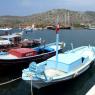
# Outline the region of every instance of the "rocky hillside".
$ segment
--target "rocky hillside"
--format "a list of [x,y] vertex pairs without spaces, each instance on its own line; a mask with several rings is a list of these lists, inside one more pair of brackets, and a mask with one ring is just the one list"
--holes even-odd
[[35,27],[45,27],[51,25],[55,25],[55,24],[57,20],[57,17],[59,21],[62,26],[69,25],[76,26],[76,27],[80,25],[84,25],[95,24],[95,12],[89,11],[84,12],[72,11],[64,9],[55,9],[42,13],[34,14],[30,16],[0,16],[0,27],[7,27],[5,26],[13,27],[24,26],[28,25],[32,25],[33,23],[37,26]]

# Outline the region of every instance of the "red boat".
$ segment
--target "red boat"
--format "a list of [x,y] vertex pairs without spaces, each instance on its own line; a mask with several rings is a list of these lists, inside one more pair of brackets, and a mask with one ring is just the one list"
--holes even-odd
[[[56,53],[56,43],[51,43],[53,44],[49,44],[41,46],[34,48],[23,48],[11,49],[7,52],[1,52],[0,55],[0,71],[4,70],[3,71],[3,72],[7,70],[9,71],[12,70],[21,70],[28,67],[30,62],[34,61],[38,63],[42,61],[44,61],[49,58],[55,55]],[[62,49],[61,45],[62,47],[62,43],[59,43],[58,49],[60,53]]]

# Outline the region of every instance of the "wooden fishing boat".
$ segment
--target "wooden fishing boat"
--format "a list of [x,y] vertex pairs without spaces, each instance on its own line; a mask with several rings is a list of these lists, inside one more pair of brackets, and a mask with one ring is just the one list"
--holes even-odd
[[[3,70],[3,71],[6,70],[4,71],[8,70],[8,71],[13,69],[14,70],[23,69],[29,66],[29,63],[33,61],[37,62],[37,63],[45,60],[55,55],[56,53],[56,43],[53,43],[44,45],[34,48],[21,48],[11,49],[7,52],[2,52],[1,50],[0,55],[0,71]],[[62,43],[59,43],[59,46],[58,49],[60,53],[62,49],[61,46]]]
[[45,61],[38,64],[35,64],[35,62],[31,62],[33,63],[29,65],[29,68],[23,70],[22,73],[22,79],[26,81],[27,83],[31,84],[31,79],[32,81],[33,87],[36,87],[37,89],[41,89],[40,88],[55,84],[57,84],[57,83],[72,79],[78,76],[83,73],[87,70],[89,69],[92,64],[95,58],[95,47],[91,46],[82,46],[77,48],[76,48],[66,52],[58,54],[58,63],[56,60],[56,56],[52,57]]
[[36,47],[40,45],[41,45],[42,41],[41,37],[40,39],[33,39],[31,40],[25,39],[24,40],[20,34],[14,33],[15,34],[8,35],[0,36],[0,51],[4,51],[2,50],[6,51],[12,48],[16,48],[20,47],[22,48],[26,48],[33,47],[31,48]]

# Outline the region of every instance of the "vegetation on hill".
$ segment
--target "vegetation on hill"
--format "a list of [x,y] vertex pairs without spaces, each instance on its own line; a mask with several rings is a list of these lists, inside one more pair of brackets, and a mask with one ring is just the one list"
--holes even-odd
[[61,25],[62,26],[67,26],[69,25],[75,27],[84,27],[89,25],[90,24],[95,25],[95,12],[89,11],[84,12],[72,11],[64,9],[55,9],[42,13],[34,14],[30,16],[0,16],[0,27],[19,27],[32,26],[32,24],[35,24],[36,27],[43,27],[41,28],[48,26],[55,25],[57,17],[59,17],[59,22]]

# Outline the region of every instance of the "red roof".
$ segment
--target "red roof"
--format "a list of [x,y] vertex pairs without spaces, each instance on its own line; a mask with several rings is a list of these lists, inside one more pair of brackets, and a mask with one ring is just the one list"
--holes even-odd
[[9,52],[9,53],[18,57],[22,57],[33,56],[37,54],[38,53],[34,50],[29,48],[19,48],[17,49],[11,49]]

